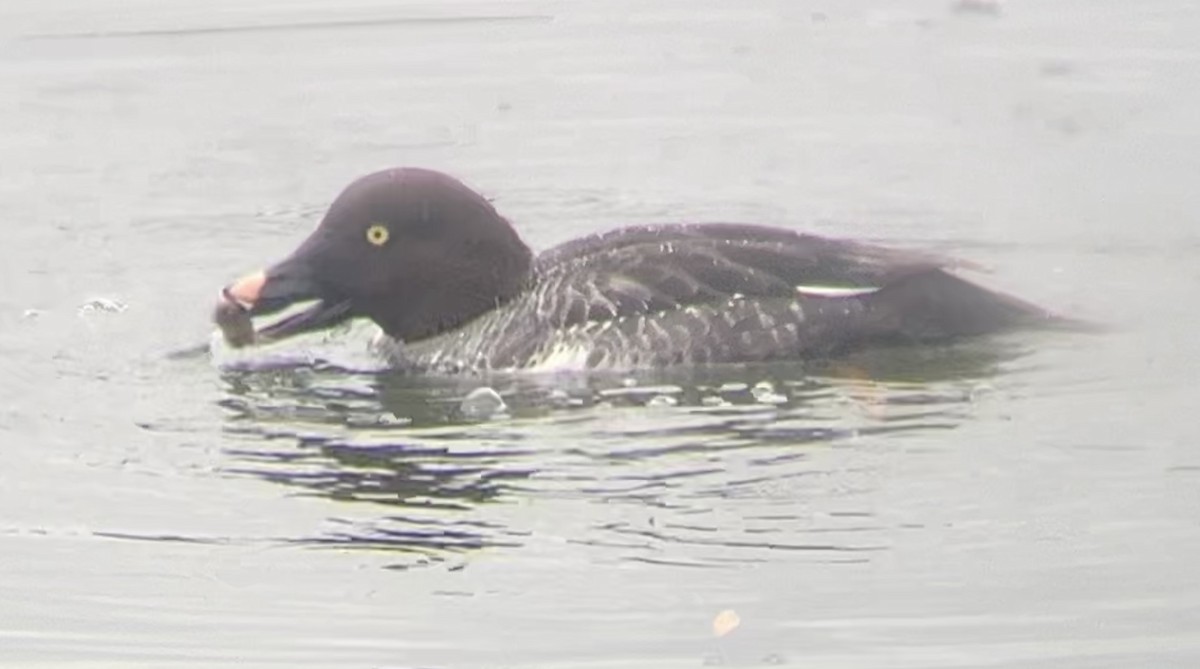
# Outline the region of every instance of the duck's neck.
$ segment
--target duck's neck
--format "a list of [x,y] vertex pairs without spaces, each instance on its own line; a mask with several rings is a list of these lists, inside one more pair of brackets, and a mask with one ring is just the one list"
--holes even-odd
[[502,306],[528,290],[535,281],[534,254],[513,232],[509,237],[465,242],[453,259],[447,259],[434,278],[414,284],[397,287],[397,294],[382,295],[377,303],[365,305],[364,314],[371,318],[391,337],[408,342],[415,342],[460,328],[469,322]]

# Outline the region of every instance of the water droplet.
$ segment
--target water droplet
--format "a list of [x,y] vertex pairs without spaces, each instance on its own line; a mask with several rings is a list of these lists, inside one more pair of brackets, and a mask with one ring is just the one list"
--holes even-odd
[[485,386],[473,390],[465,397],[459,407],[463,417],[480,420],[491,418],[503,414],[507,411],[507,406],[502,397],[492,388]]
[[678,400],[674,397],[667,395],[656,395],[647,402],[646,406],[651,407],[666,407],[675,406],[678,404]]

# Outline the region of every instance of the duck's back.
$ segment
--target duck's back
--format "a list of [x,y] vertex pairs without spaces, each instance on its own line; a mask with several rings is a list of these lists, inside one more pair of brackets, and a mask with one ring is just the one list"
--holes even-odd
[[544,252],[537,260],[535,281],[527,292],[443,341],[423,346],[425,362],[433,351],[437,359],[466,358],[464,365],[497,368],[632,368],[684,363],[745,362],[771,359],[823,357],[878,342],[939,340],[990,332],[1046,317],[1042,311],[1012,298],[983,289],[944,271],[945,262],[932,256],[752,225],[709,224],[633,227],[575,240]]

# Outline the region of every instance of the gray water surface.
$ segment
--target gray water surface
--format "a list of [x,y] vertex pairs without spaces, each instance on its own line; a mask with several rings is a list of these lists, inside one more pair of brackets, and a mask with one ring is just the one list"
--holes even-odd
[[[1191,667],[1200,664],[1200,298],[1200,42],[1200,9],[1171,0],[1020,2],[551,2],[14,1],[0,12],[0,666],[22,667],[695,667],[704,665],[838,667]],[[535,249],[627,223],[748,220],[953,254],[991,269],[975,280],[1105,327],[1102,333],[1023,333],[948,347],[875,351],[839,361],[611,374],[420,378],[389,373],[366,353],[363,325],[260,352],[207,351],[209,310],[219,285],[286,254],[353,177],[394,164],[445,169],[486,193]],[[500,412],[463,401],[484,386],[504,399]]]

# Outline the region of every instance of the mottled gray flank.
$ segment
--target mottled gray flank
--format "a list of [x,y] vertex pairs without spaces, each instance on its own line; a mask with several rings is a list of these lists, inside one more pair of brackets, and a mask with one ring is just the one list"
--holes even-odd
[[[944,272],[940,260],[926,255],[748,225],[708,224],[625,228],[566,243],[539,256],[530,289],[484,315],[446,333],[406,345],[387,338],[377,339],[374,347],[399,368],[447,372],[516,369],[554,371],[595,369],[628,370],[677,365],[823,358],[873,345],[932,343],[1045,319],[1036,308],[984,291]],[[846,295],[813,295],[822,290]]]

